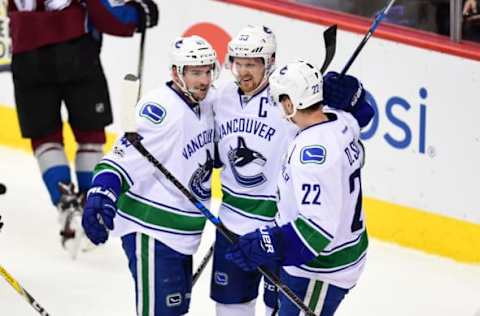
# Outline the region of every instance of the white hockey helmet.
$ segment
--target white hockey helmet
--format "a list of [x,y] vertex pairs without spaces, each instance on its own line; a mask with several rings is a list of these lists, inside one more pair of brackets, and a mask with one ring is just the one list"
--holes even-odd
[[292,117],[296,114],[297,109],[305,109],[313,105],[323,101],[323,78],[319,68],[308,62],[300,60],[295,62],[287,64],[275,70],[269,79],[269,91],[271,100],[283,109],[280,103],[280,97],[284,95],[288,96],[293,104],[294,110],[291,114],[284,113],[284,116],[288,119]]
[[276,50],[276,39],[274,34],[270,28],[262,25],[260,26],[249,25],[242,29],[228,44],[227,63],[230,67],[234,57],[255,58],[262,58],[265,66],[265,72],[264,77],[268,77],[273,70]]
[[181,37],[176,39],[171,50],[171,62],[170,67],[172,68],[175,66],[180,82],[176,82],[182,90],[188,97],[193,98],[191,90],[189,91],[183,79],[184,71],[184,66],[194,66],[213,65],[212,70],[212,82],[218,78],[220,70],[220,66],[218,62],[216,52],[208,42],[203,38],[196,35],[188,37]]

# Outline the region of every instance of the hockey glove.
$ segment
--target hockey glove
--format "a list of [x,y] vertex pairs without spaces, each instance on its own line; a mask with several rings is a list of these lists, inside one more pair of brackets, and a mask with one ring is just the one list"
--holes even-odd
[[116,202],[121,190],[121,179],[115,174],[107,171],[96,175],[93,181],[91,189],[88,191],[82,219],[82,225],[87,236],[96,245],[106,242],[108,238],[108,230],[112,230],[114,227],[113,220],[116,213]]
[[152,0],[133,0],[128,2],[127,1],[127,5],[131,5],[135,7],[139,15],[139,22],[137,26],[137,32],[143,32],[147,28],[155,27],[158,23],[159,16],[159,12],[157,4]]
[[271,228],[265,227],[261,227],[255,231],[239,237],[238,241],[227,249],[227,252],[225,258],[233,262],[243,270],[246,271],[251,271],[260,266],[273,265],[278,265],[281,261],[281,235],[280,228],[276,227]]
[[336,72],[328,72],[324,77],[323,88],[324,100],[325,104],[332,108],[334,108],[349,111],[357,105],[362,98],[364,98],[365,92],[362,85],[359,80],[352,76],[346,75],[342,77]]
[[344,110],[352,114],[359,124],[361,128],[365,127],[371,120],[375,114],[374,110],[366,99],[366,93],[360,81],[354,77],[346,74],[344,77],[340,78],[339,74],[335,72],[329,72],[324,76],[323,91],[325,104],[332,108]]

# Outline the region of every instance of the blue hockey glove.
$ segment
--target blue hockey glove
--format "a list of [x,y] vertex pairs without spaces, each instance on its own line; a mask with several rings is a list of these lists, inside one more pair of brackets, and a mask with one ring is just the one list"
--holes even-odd
[[95,245],[106,242],[108,238],[108,230],[113,230],[113,220],[116,213],[116,204],[117,197],[111,190],[100,187],[93,187],[88,191],[82,219],[82,225],[87,236]]
[[340,109],[351,113],[358,123],[361,128],[365,127],[371,120],[375,114],[374,110],[367,100],[365,91],[361,83],[355,77],[347,75],[340,79],[338,73],[334,72],[329,72],[324,76],[323,91],[325,104],[332,108]]
[[113,220],[116,213],[116,201],[121,192],[121,187],[122,181],[120,176],[113,172],[104,170],[95,175],[93,180],[91,189],[88,191],[82,219],[82,225],[87,236],[96,245],[106,242],[108,238],[108,230],[113,230]]
[[328,72],[324,77],[323,87],[324,101],[329,107],[344,110],[349,112],[365,97],[365,92],[362,85],[359,80],[352,76],[346,75],[341,78],[339,74],[335,72]]
[[229,247],[225,256],[226,259],[232,261],[244,271],[250,271],[254,270],[259,266],[263,266],[273,264],[279,264],[281,261],[281,253],[280,228],[276,227],[271,228],[265,227],[255,230],[255,231],[239,237],[237,242]]
[[135,7],[138,13],[139,17],[139,23],[137,27],[138,32],[141,32],[148,28],[154,27],[158,24],[159,14],[158,6],[154,1],[150,0],[134,0],[127,2],[127,5],[131,5]]

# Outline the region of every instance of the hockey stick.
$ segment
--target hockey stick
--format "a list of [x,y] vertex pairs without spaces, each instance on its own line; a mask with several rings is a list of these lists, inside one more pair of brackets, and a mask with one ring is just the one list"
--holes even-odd
[[49,316],[49,314],[30,294],[11,276],[0,264],[0,273],[4,278],[16,291],[18,293],[41,315],[44,316]]
[[336,49],[336,41],[337,25],[332,25],[326,30],[325,30],[323,34],[325,47],[325,58],[322,66],[320,71],[321,71],[322,75],[328,67],[332,61],[335,55]]
[[395,1],[396,0],[391,0],[389,4],[381,12],[376,15],[374,20],[370,28],[350,58],[347,63],[344,67],[340,75],[340,77],[344,76],[348,70],[359,54],[362,49],[373,34],[381,22],[388,13]]
[[[145,148],[141,142],[141,136],[135,130],[134,116],[123,114],[123,128],[125,132],[124,136],[134,147],[142,155],[166,177],[169,181],[173,183],[196,208],[213,224],[214,224],[221,234],[232,244],[236,242],[237,236],[223,225],[217,217],[216,217],[178,180]],[[304,311],[307,316],[316,316],[292,290],[283,283],[278,276],[262,267],[258,267],[258,270],[274,284],[300,309]],[[125,77],[124,86],[124,111],[134,104],[136,92],[139,86],[138,79],[133,74],[129,74]],[[154,177],[160,180],[158,175],[154,173]]]
[[204,270],[207,265],[213,254],[214,249],[214,245],[212,245],[208,250],[206,254],[203,258],[192,277],[192,288],[198,280],[201,274]]
[[146,29],[142,31],[140,40],[139,57],[137,73],[138,83],[138,87],[137,100],[139,100],[141,96],[142,90],[142,78],[144,59],[145,41],[146,37]]

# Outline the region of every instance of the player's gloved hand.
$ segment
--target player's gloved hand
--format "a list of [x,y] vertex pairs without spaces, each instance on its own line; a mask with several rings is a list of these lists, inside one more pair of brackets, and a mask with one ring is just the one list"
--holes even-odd
[[365,91],[361,83],[355,77],[347,75],[342,78],[340,78],[339,74],[335,72],[329,72],[324,76],[323,91],[325,104],[332,108],[340,109],[349,112],[357,121],[361,128],[365,127],[371,121],[375,114],[373,107],[367,102]]
[[113,191],[107,188],[98,186],[94,186],[88,191],[82,219],[82,225],[87,236],[95,245],[106,242],[108,238],[108,230],[113,230],[113,220],[116,213],[116,203],[117,197]]
[[352,76],[346,75],[342,77],[336,72],[328,72],[323,79],[323,91],[325,104],[332,108],[341,109],[341,110],[350,111],[364,98],[365,92],[362,85],[359,80]]
[[158,23],[159,15],[159,10],[157,4],[152,0],[133,0],[128,2],[127,1],[127,5],[131,5],[136,8],[139,15],[139,23],[137,27],[137,32],[143,32],[147,28],[155,27]]
[[263,266],[273,264],[279,264],[281,261],[281,235],[280,228],[276,227],[271,228],[265,227],[261,227],[255,231],[239,237],[237,242],[229,247],[225,256],[226,259],[232,261],[244,271],[250,271],[254,270],[259,266]]

